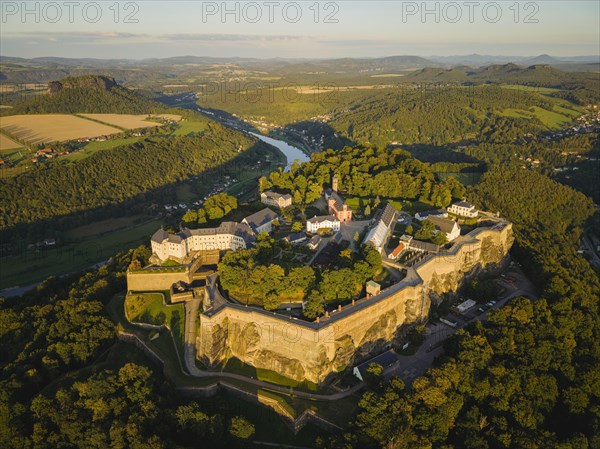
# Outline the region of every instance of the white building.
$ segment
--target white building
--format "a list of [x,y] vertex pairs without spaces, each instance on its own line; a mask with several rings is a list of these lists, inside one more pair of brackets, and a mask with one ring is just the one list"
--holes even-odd
[[478,217],[478,211],[475,206],[465,201],[461,201],[453,204],[448,208],[448,212],[458,216],[472,218]]
[[188,256],[189,252],[204,250],[221,250],[247,248],[255,241],[254,233],[248,225],[231,222],[223,222],[218,228],[189,229],[185,228],[180,232],[176,234],[169,234],[161,228],[155,232],[151,239],[151,243],[152,251],[161,261],[165,261],[170,258],[183,259]]
[[275,212],[268,208],[265,208],[260,211],[253,214],[243,219],[242,222],[243,224],[247,224],[257,235],[263,232],[271,233],[272,229],[272,223],[279,217]]
[[388,203],[385,208],[377,213],[375,220],[375,224],[368,232],[363,242],[365,244],[369,244],[381,254],[383,251],[394,229],[397,218],[397,212],[393,206]]
[[316,216],[312,218],[307,220],[306,224],[306,228],[307,232],[312,233],[316,233],[320,229],[329,228],[336,232],[340,230],[340,222],[335,215],[328,215],[326,216]]
[[437,232],[441,232],[445,233],[447,241],[450,242],[454,240],[460,236],[460,227],[456,221],[450,220],[434,216],[430,216],[426,219],[435,225]]
[[291,206],[292,202],[292,196],[289,194],[281,194],[274,192],[270,191],[266,191],[261,194],[261,202],[267,205],[270,205],[282,209],[286,207]]

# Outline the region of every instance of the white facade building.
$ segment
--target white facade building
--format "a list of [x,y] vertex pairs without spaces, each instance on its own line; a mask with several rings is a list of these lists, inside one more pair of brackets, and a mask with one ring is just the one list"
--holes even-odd
[[270,191],[266,191],[261,194],[261,202],[264,204],[274,206],[282,209],[286,207],[291,206],[292,202],[292,196],[289,194],[281,194],[274,192]]
[[447,241],[450,242],[454,240],[460,236],[460,227],[457,222],[447,219],[437,217],[433,216],[429,216],[426,220],[433,223],[437,231],[445,233]]
[[478,210],[474,207],[476,206],[464,201],[452,204],[448,209],[448,212],[458,216],[472,218],[478,217]]
[[312,218],[307,220],[306,224],[306,228],[307,232],[312,233],[316,233],[320,229],[329,228],[336,232],[340,230],[340,222],[335,215],[328,215],[326,216],[316,216]]
[[151,241],[152,252],[163,262],[170,258],[183,259],[188,256],[189,252],[204,250],[235,250],[243,248],[248,248],[254,241],[254,234],[251,228],[245,224],[240,224],[233,222],[223,222],[219,227],[215,228],[193,229],[193,230],[185,228],[180,232],[176,234],[169,234],[161,228],[152,236]]

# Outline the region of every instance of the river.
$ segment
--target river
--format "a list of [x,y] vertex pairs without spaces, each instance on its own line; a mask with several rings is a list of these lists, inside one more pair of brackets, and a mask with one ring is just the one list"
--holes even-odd
[[305,153],[298,148],[291,145],[284,141],[275,139],[259,134],[252,132],[248,134],[250,134],[263,141],[277,148],[286,156],[287,160],[286,171],[290,168],[291,164],[296,160],[300,162],[307,162],[311,159]]

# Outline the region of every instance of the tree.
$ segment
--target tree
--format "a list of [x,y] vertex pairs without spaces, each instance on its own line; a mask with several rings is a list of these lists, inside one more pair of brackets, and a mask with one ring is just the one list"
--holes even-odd
[[313,290],[309,296],[303,311],[304,316],[310,319],[314,319],[318,316],[322,315],[324,312],[323,298],[317,290]]
[[246,440],[251,439],[255,432],[255,428],[252,423],[242,416],[235,416],[231,419],[228,430],[231,435],[235,438],[242,440]]
[[446,179],[445,184],[446,188],[449,190],[453,198],[462,199],[465,195],[466,189],[454,176],[450,176]]
[[421,222],[421,227],[415,234],[415,238],[422,240],[430,240],[433,236],[435,230],[435,226],[432,222],[428,220],[425,220]]
[[198,215],[197,211],[191,210],[189,210],[183,215],[182,220],[186,223],[193,223],[198,221]]
[[377,195],[375,199],[373,204],[373,208],[376,209],[378,208],[381,202],[380,197],[379,199],[379,195]]
[[445,245],[447,242],[447,235],[444,231],[439,231],[433,235],[431,239],[432,243],[437,244],[435,245],[441,246]]
[[370,217],[371,215],[371,208],[369,204],[368,203],[364,209],[364,213],[366,217]]
[[301,222],[294,222],[291,229],[292,232],[301,232],[304,228],[304,227]]
[[378,389],[381,387],[383,380],[383,373],[384,371],[382,365],[375,363],[370,363],[365,371],[364,376],[364,380],[370,388]]
[[263,176],[259,178],[259,193],[261,193],[268,190],[272,187],[272,183],[268,181],[268,179],[264,176]]

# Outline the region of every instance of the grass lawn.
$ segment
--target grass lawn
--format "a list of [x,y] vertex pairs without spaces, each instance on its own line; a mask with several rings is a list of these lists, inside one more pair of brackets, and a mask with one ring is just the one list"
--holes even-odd
[[125,307],[126,317],[132,322],[138,322],[152,324],[166,324],[171,330],[180,356],[183,357],[184,352],[184,334],[185,312],[183,304],[164,304],[165,295],[161,293],[133,293],[125,297]]
[[198,199],[198,195],[192,192],[192,186],[187,183],[182,183],[177,186],[176,190],[177,200],[180,202],[187,203],[192,202],[197,199]]
[[105,150],[108,150],[136,142],[144,138],[145,137],[132,137],[130,138],[122,138],[112,139],[100,142],[89,142],[79,150],[67,155],[63,156],[61,160],[76,162],[91,156],[97,152]]
[[146,242],[161,224],[157,219],[146,223],[125,230],[112,232],[104,235],[61,245],[53,249],[25,251],[18,255],[13,255],[0,258],[0,289],[15,286],[21,286],[44,280],[48,277],[82,270],[86,267],[102,261],[116,253]]
[[537,118],[548,128],[554,129],[562,127],[571,122],[572,118],[577,115],[576,111],[571,110],[558,105],[554,105],[553,110],[548,110],[535,106],[532,107],[533,111],[517,109],[507,109],[501,112],[500,114],[507,117],[524,118]]
[[304,381],[300,382],[286,377],[276,372],[269,370],[260,368],[256,368],[243,362],[236,358],[230,358],[221,371],[230,372],[243,375],[247,377],[253,377],[260,380],[283,386],[296,388],[305,391],[317,391],[317,386],[315,383],[308,381]]
[[143,215],[134,215],[136,216],[111,218],[103,220],[71,229],[64,234],[68,241],[76,241],[125,228],[137,224],[145,218]]
[[179,127],[171,134],[174,136],[184,136],[193,133],[201,131],[205,129],[207,124],[206,122],[193,121],[185,120],[178,122]]

